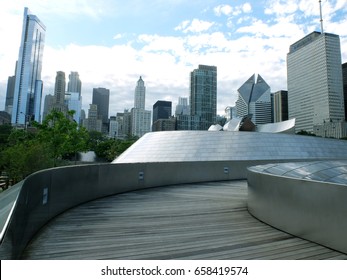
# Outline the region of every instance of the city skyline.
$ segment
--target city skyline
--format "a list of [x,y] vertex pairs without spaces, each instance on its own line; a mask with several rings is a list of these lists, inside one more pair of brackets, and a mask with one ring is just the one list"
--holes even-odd
[[[11,43],[0,46],[0,109],[4,109],[7,81],[9,76],[13,76],[20,43],[21,26],[23,10],[25,5],[44,22],[47,28],[42,75],[44,96],[54,93],[54,81],[57,70],[67,73],[74,71],[79,72],[82,83],[83,109],[87,110],[92,98],[93,88],[101,87],[110,88],[110,116],[133,107],[133,86],[139,76],[145,78],[147,87],[147,110],[158,100],[172,101],[174,108],[180,96],[189,97],[189,73],[200,64],[215,65],[218,69],[217,113],[222,114],[226,106],[233,106],[237,98],[237,90],[248,77],[254,73],[261,73],[274,92],[287,89],[286,58],[290,45],[311,32],[320,29],[318,0],[301,1],[296,0],[285,3],[279,0],[249,1],[230,1],[208,0],[189,3],[182,1],[153,1],[149,3],[132,0],[125,4],[118,1],[85,1],[79,5],[76,1],[71,3],[36,0],[32,1],[21,0],[17,1],[0,0],[2,8],[0,12],[1,19],[7,23],[0,28],[0,35]],[[339,35],[341,39],[342,62],[347,62],[347,31],[344,27],[347,23],[347,2],[342,0],[323,1],[324,31]]]

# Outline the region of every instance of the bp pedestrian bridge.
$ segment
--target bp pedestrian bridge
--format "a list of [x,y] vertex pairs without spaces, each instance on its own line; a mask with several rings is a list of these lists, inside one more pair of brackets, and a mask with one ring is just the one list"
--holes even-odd
[[50,169],[33,174],[0,195],[0,222],[1,236],[0,259],[347,259],[347,141],[277,133],[230,131],[169,131],[148,133],[110,164],[83,165]]

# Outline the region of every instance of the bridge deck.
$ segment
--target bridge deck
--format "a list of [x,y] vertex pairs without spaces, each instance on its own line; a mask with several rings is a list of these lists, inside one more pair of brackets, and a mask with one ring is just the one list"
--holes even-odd
[[273,228],[252,217],[247,210],[247,181],[229,181],[225,182],[204,183],[155,188],[113,196],[93,201],[70,210],[57,217],[40,231],[26,249],[22,257],[26,259],[347,259],[347,255],[332,250],[308,241],[297,238]]

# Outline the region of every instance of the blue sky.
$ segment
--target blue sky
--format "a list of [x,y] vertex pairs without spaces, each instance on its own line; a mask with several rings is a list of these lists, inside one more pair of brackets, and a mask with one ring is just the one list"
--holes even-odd
[[[218,113],[222,114],[226,106],[234,105],[237,98],[237,89],[254,73],[262,75],[273,91],[287,89],[286,68],[286,56],[290,45],[312,31],[320,29],[318,0],[243,0],[146,0],[58,0],[0,0],[0,110],[3,110],[8,76],[13,75],[19,48],[24,7],[27,6],[46,26],[46,38],[43,62],[42,78],[44,82],[44,95],[53,94],[56,71],[65,71],[67,77],[70,71],[78,71],[82,81],[83,109],[89,109],[93,87],[105,87],[110,89],[110,116],[133,107],[134,90],[139,76],[143,77],[146,87],[146,108],[150,109],[157,100],[171,100],[175,106],[180,96],[189,96],[189,73],[200,64],[204,64],[217,66],[218,76]],[[340,35],[342,56],[342,62],[347,62],[347,0],[322,0],[324,24],[324,31]]]

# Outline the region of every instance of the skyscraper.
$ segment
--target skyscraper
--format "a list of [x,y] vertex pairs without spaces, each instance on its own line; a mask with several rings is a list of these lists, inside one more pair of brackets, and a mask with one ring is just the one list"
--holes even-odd
[[15,76],[11,76],[8,78],[7,89],[6,96],[5,107],[5,111],[9,114],[11,115],[12,114],[13,102],[14,97],[15,79],[16,81]]
[[273,118],[274,122],[279,122],[288,120],[288,91],[282,90],[273,93]]
[[188,98],[186,97],[179,97],[178,104],[176,106],[175,112],[175,116],[182,115],[189,115],[190,113],[190,111],[188,103]]
[[304,130],[312,133],[314,125],[320,125],[332,122],[344,120],[344,105],[342,77],[340,40],[338,35],[326,33],[313,32],[291,45],[287,55],[288,95],[288,103],[289,119],[296,118],[296,131]]
[[110,92],[109,89],[103,88],[94,88],[93,91],[92,104],[93,104],[97,105],[98,119],[99,117],[102,121],[102,132],[106,134],[108,133],[108,129],[109,101]]
[[171,116],[172,106],[172,102],[170,101],[157,101],[153,106],[153,123],[159,119],[169,119]]
[[33,15],[28,8],[24,8],[24,13],[22,35],[15,77],[16,75],[13,105],[12,118],[11,122],[15,125],[25,125],[27,121],[34,120],[40,122],[41,117],[40,116],[42,96],[42,90],[43,84],[41,79],[42,59],[45,36],[45,25],[39,20],[37,16]]
[[172,110],[172,102],[170,101],[157,101],[153,106],[153,116],[152,127],[152,131],[175,130],[175,120],[174,118],[170,119]]
[[146,90],[144,82],[141,76],[140,77],[135,88],[134,101],[134,108],[131,109],[131,135],[140,137],[142,136],[146,133],[151,131],[151,111],[145,110],[145,96]]
[[71,72],[69,75],[69,80],[68,85],[67,92],[78,92],[81,96],[81,90],[82,84],[80,79],[79,76],[78,72]]
[[102,132],[102,120],[99,118],[98,107],[96,104],[90,104],[90,107],[88,111],[88,118],[83,120],[83,126],[89,131],[93,131]]
[[70,72],[69,77],[68,88],[66,94],[66,99],[68,106],[69,110],[71,110],[75,111],[73,118],[79,125],[82,125],[81,115],[82,105],[82,98],[81,94],[82,84],[81,80],[80,80],[78,72]]
[[144,82],[141,76],[140,77],[138,81],[135,89],[134,102],[134,108],[141,109],[145,109],[145,98],[146,88],[144,84]]
[[216,123],[217,103],[217,67],[213,66],[199,65],[198,69],[193,70],[190,75],[190,106],[191,116],[200,118],[199,123],[198,130],[207,130],[212,125]]
[[343,64],[342,65],[343,81],[344,100],[345,114],[345,120],[347,120],[347,62]]
[[[65,73],[61,71],[58,71],[56,75],[55,83],[54,96],[54,102],[56,107],[63,105],[65,105],[65,92],[66,86]],[[58,109],[57,107],[56,109]]]
[[262,124],[271,123],[271,91],[269,85],[265,81],[259,74],[256,80],[255,73],[238,89],[238,98],[236,102],[236,112],[237,116],[241,118],[247,115],[252,115],[252,122],[255,124]]

